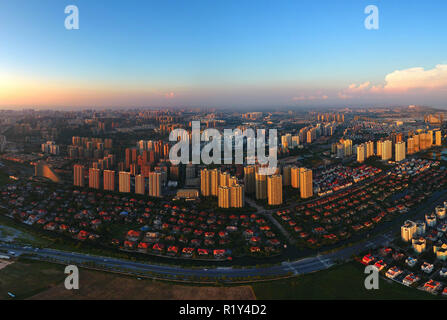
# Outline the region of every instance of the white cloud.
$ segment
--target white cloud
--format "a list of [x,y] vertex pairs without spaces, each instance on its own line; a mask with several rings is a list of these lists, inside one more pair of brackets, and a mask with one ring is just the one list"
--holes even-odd
[[447,88],[447,64],[440,64],[432,69],[425,70],[424,68],[419,67],[393,71],[385,76],[384,83],[375,85],[368,81],[358,85],[356,84],[352,84],[347,88],[338,93],[338,97],[341,99],[348,99],[357,96],[362,96],[366,94],[397,94],[405,92],[420,91],[424,91],[437,92]]
[[389,74],[385,78],[385,83],[384,90],[397,90],[426,89],[434,89],[447,88],[447,64],[438,64],[435,68],[427,70],[423,68],[419,67],[401,70],[397,70]]

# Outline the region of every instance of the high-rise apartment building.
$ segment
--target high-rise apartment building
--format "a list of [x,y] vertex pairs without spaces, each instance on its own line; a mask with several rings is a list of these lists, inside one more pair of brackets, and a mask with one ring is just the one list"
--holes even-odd
[[392,158],[392,141],[390,140],[384,140],[382,144],[382,160],[388,160]]
[[370,141],[366,142],[366,157],[367,159],[373,156],[374,156],[374,143],[373,141]]
[[229,186],[230,182],[230,177],[231,177],[229,173],[227,172],[221,172],[219,178],[219,185],[222,186]]
[[266,175],[262,175],[257,172],[255,173],[256,189],[256,199],[258,200],[267,199],[267,177]]
[[401,141],[395,144],[395,161],[398,162],[399,162],[405,159],[406,155],[405,152],[405,148],[406,146],[404,141]]
[[417,230],[417,224],[409,220],[407,220],[401,227],[401,237],[403,241],[408,242],[412,240]]
[[230,207],[236,208],[240,208],[244,207],[244,187],[241,185],[237,184],[230,187]]
[[114,191],[115,189],[115,171],[111,170],[104,170],[103,174],[104,182],[104,190],[109,191]]
[[226,186],[219,186],[218,189],[218,206],[221,208],[230,208],[231,202],[231,188]]
[[292,188],[298,189],[300,186],[300,169],[297,167],[295,166],[291,168],[291,184]]
[[131,174],[130,172],[120,171],[119,174],[119,192],[126,193],[130,193],[131,191]]
[[84,187],[85,185],[85,168],[84,166],[79,164],[75,164],[73,168],[74,172],[74,186],[80,187]]
[[268,205],[278,205],[282,204],[283,200],[282,189],[282,176],[280,175],[271,175],[273,176],[268,176],[267,181]]
[[377,154],[375,154],[379,157],[382,157],[383,145],[383,141],[379,141],[381,140],[377,141],[376,145],[377,149]]
[[301,198],[305,199],[309,198],[313,196],[313,181],[312,170],[310,169],[304,168],[300,168],[300,192]]
[[142,174],[135,176],[135,193],[137,194],[144,195],[145,193],[145,178]]
[[212,169],[214,170],[209,171],[210,177],[210,185],[211,191],[210,191],[212,196],[218,196],[218,190],[220,174],[220,170],[216,169]]
[[251,194],[255,193],[255,183],[256,185],[255,177],[256,167],[252,165],[244,167],[244,184],[246,193]]
[[291,184],[291,168],[293,168],[289,165],[282,167],[283,185],[286,186],[290,186]]
[[149,173],[149,196],[154,197],[161,197],[162,195],[162,176],[161,172],[155,171]]
[[99,190],[101,186],[100,187],[101,177],[101,169],[91,168],[89,170],[89,186],[90,188]]
[[409,155],[414,154],[415,150],[414,152],[414,139],[415,138],[411,137],[407,139],[407,152]]
[[362,163],[365,161],[365,144],[361,144],[357,146],[356,150],[357,158],[357,162]]
[[435,133],[435,145],[437,146],[441,146],[442,144],[442,132],[440,130],[436,130]]
[[211,174],[210,170],[206,169],[202,169],[201,172],[200,179],[201,177],[201,194],[206,197],[211,196]]

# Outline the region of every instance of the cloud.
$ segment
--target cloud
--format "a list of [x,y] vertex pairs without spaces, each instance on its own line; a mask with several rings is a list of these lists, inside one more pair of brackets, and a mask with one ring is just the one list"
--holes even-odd
[[165,96],[167,99],[171,99],[175,97],[175,93],[173,92],[168,92],[170,93],[166,93]]
[[369,88],[369,87],[371,83],[368,81],[358,85],[354,84],[351,84],[348,88],[350,92],[361,92]]
[[419,67],[401,70],[397,70],[387,75],[385,78],[386,83],[384,87],[385,90],[390,90],[405,91],[415,89],[424,89],[429,90],[447,88],[447,64],[438,64],[435,68],[427,70],[423,68]]
[[361,96],[375,94],[396,94],[417,92],[424,91],[434,92],[434,93],[447,89],[447,64],[440,64],[431,69],[425,70],[424,68],[418,67],[394,71],[386,75],[383,83],[375,85],[368,81],[358,85],[356,84],[352,84],[337,94],[340,99],[348,99]]

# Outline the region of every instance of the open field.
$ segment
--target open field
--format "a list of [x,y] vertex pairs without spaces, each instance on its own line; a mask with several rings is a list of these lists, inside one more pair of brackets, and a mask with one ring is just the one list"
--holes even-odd
[[18,243],[37,246],[47,246],[52,243],[49,238],[44,236],[40,236],[37,232],[33,232],[25,228],[25,226],[20,224],[5,217],[0,214],[0,239],[1,241]]
[[112,300],[116,299],[143,300],[182,300],[186,299],[199,300],[251,300],[255,298],[251,289],[249,286],[233,287],[202,287],[172,284],[148,280],[144,279],[140,280],[133,278],[93,271],[84,270],[80,270],[80,290],[67,291],[62,284],[35,295],[30,299],[85,299],[89,300],[94,299],[101,299]]
[[0,299],[9,299],[8,292],[13,293],[16,297],[16,299],[24,299],[40,292],[48,289],[62,282],[65,277],[63,266],[42,262],[31,262],[23,260],[19,260],[11,264],[0,270]]
[[8,299],[8,292],[14,293],[18,299],[112,299],[163,300],[167,299],[180,300],[184,299],[203,300],[279,299],[300,300],[329,299],[440,299],[441,297],[422,292],[414,288],[409,288],[399,284],[381,279],[379,290],[366,290],[363,285],[365,277],[362,266],[354,262],[332,268],[327,270],[290,279],[252,284],[252,286],[235,286],[227,287],[213,286],[203,287],[195,285],[186,285],[141,279],[120,275],[80,269],[80,289],[72,291],[65,290],[63,283],[65,276],[63,266],[47,263],[30,261],[21,259],[0,269],[0,299]]
[[135,278],[113,274],[80,269],[80,289],[76,291],[69,291],[64,288],[64,266],[49,263],[21,260],[7,266],[0,271],[0,299],[9,299],[8,292],[15,294],[17,299],[119,299],[157,300],[172,299],[176,300],[187,299],[197,300],[220,299],[237,300],[256,299],[250,286],[230,287],[203,287],[174,284],[143,279],[139,280]]
[[382,299],[386,300],[395,299],[440,299],[441,297],[431,295],[413,288],[409,288],[399,284],[380,279],[379,290],[368,290],[364,288],[364,282],[365,278],[364,269],[360,264],[353,262],[334,267],[328,270],[318,272],[297,277],[292,279],[263,283],[253,284],[253,289],[258,299],[285,299],[301,300],[324,299],[332,300],[337,299]]

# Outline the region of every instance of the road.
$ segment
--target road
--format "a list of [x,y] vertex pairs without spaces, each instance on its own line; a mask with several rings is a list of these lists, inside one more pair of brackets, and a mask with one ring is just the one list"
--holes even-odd
[[151,276],[164,278],[191,279],[191,277],[216,277],[220,278],[225,277],[228,281],[232,281],[232,278],[249,277],[279,277],[286,276],[292,273],[296,275],[318,271],[326,269],[333,265],[338,261],[346,259],[350,257],[355,253],[362,251],[367,247],[379,246],[390,240],[390,235],[381,235],[372,240],[349,247],[345,248],[333,253],[315,256],[291,262],[284,262],[278,265],[256,268],[257,267],[243,268],[222,268],[200,269],[183,268],[178,266],[170,266],[150,264],[143,263],[114,258],[97,256],[72,252],[68,252],[46,248],[40,249],[20,246],[8,243],[0,243],[0,250],[12,251],[17,255],[28,254],[32,254],[34,259],[46,261],[50,260],[64,264],[73,264],[81,266],[83,264],[94,263],[96,268],[106,271],[120,272],[137,276],[149,276],[148,273],[152,273]]

